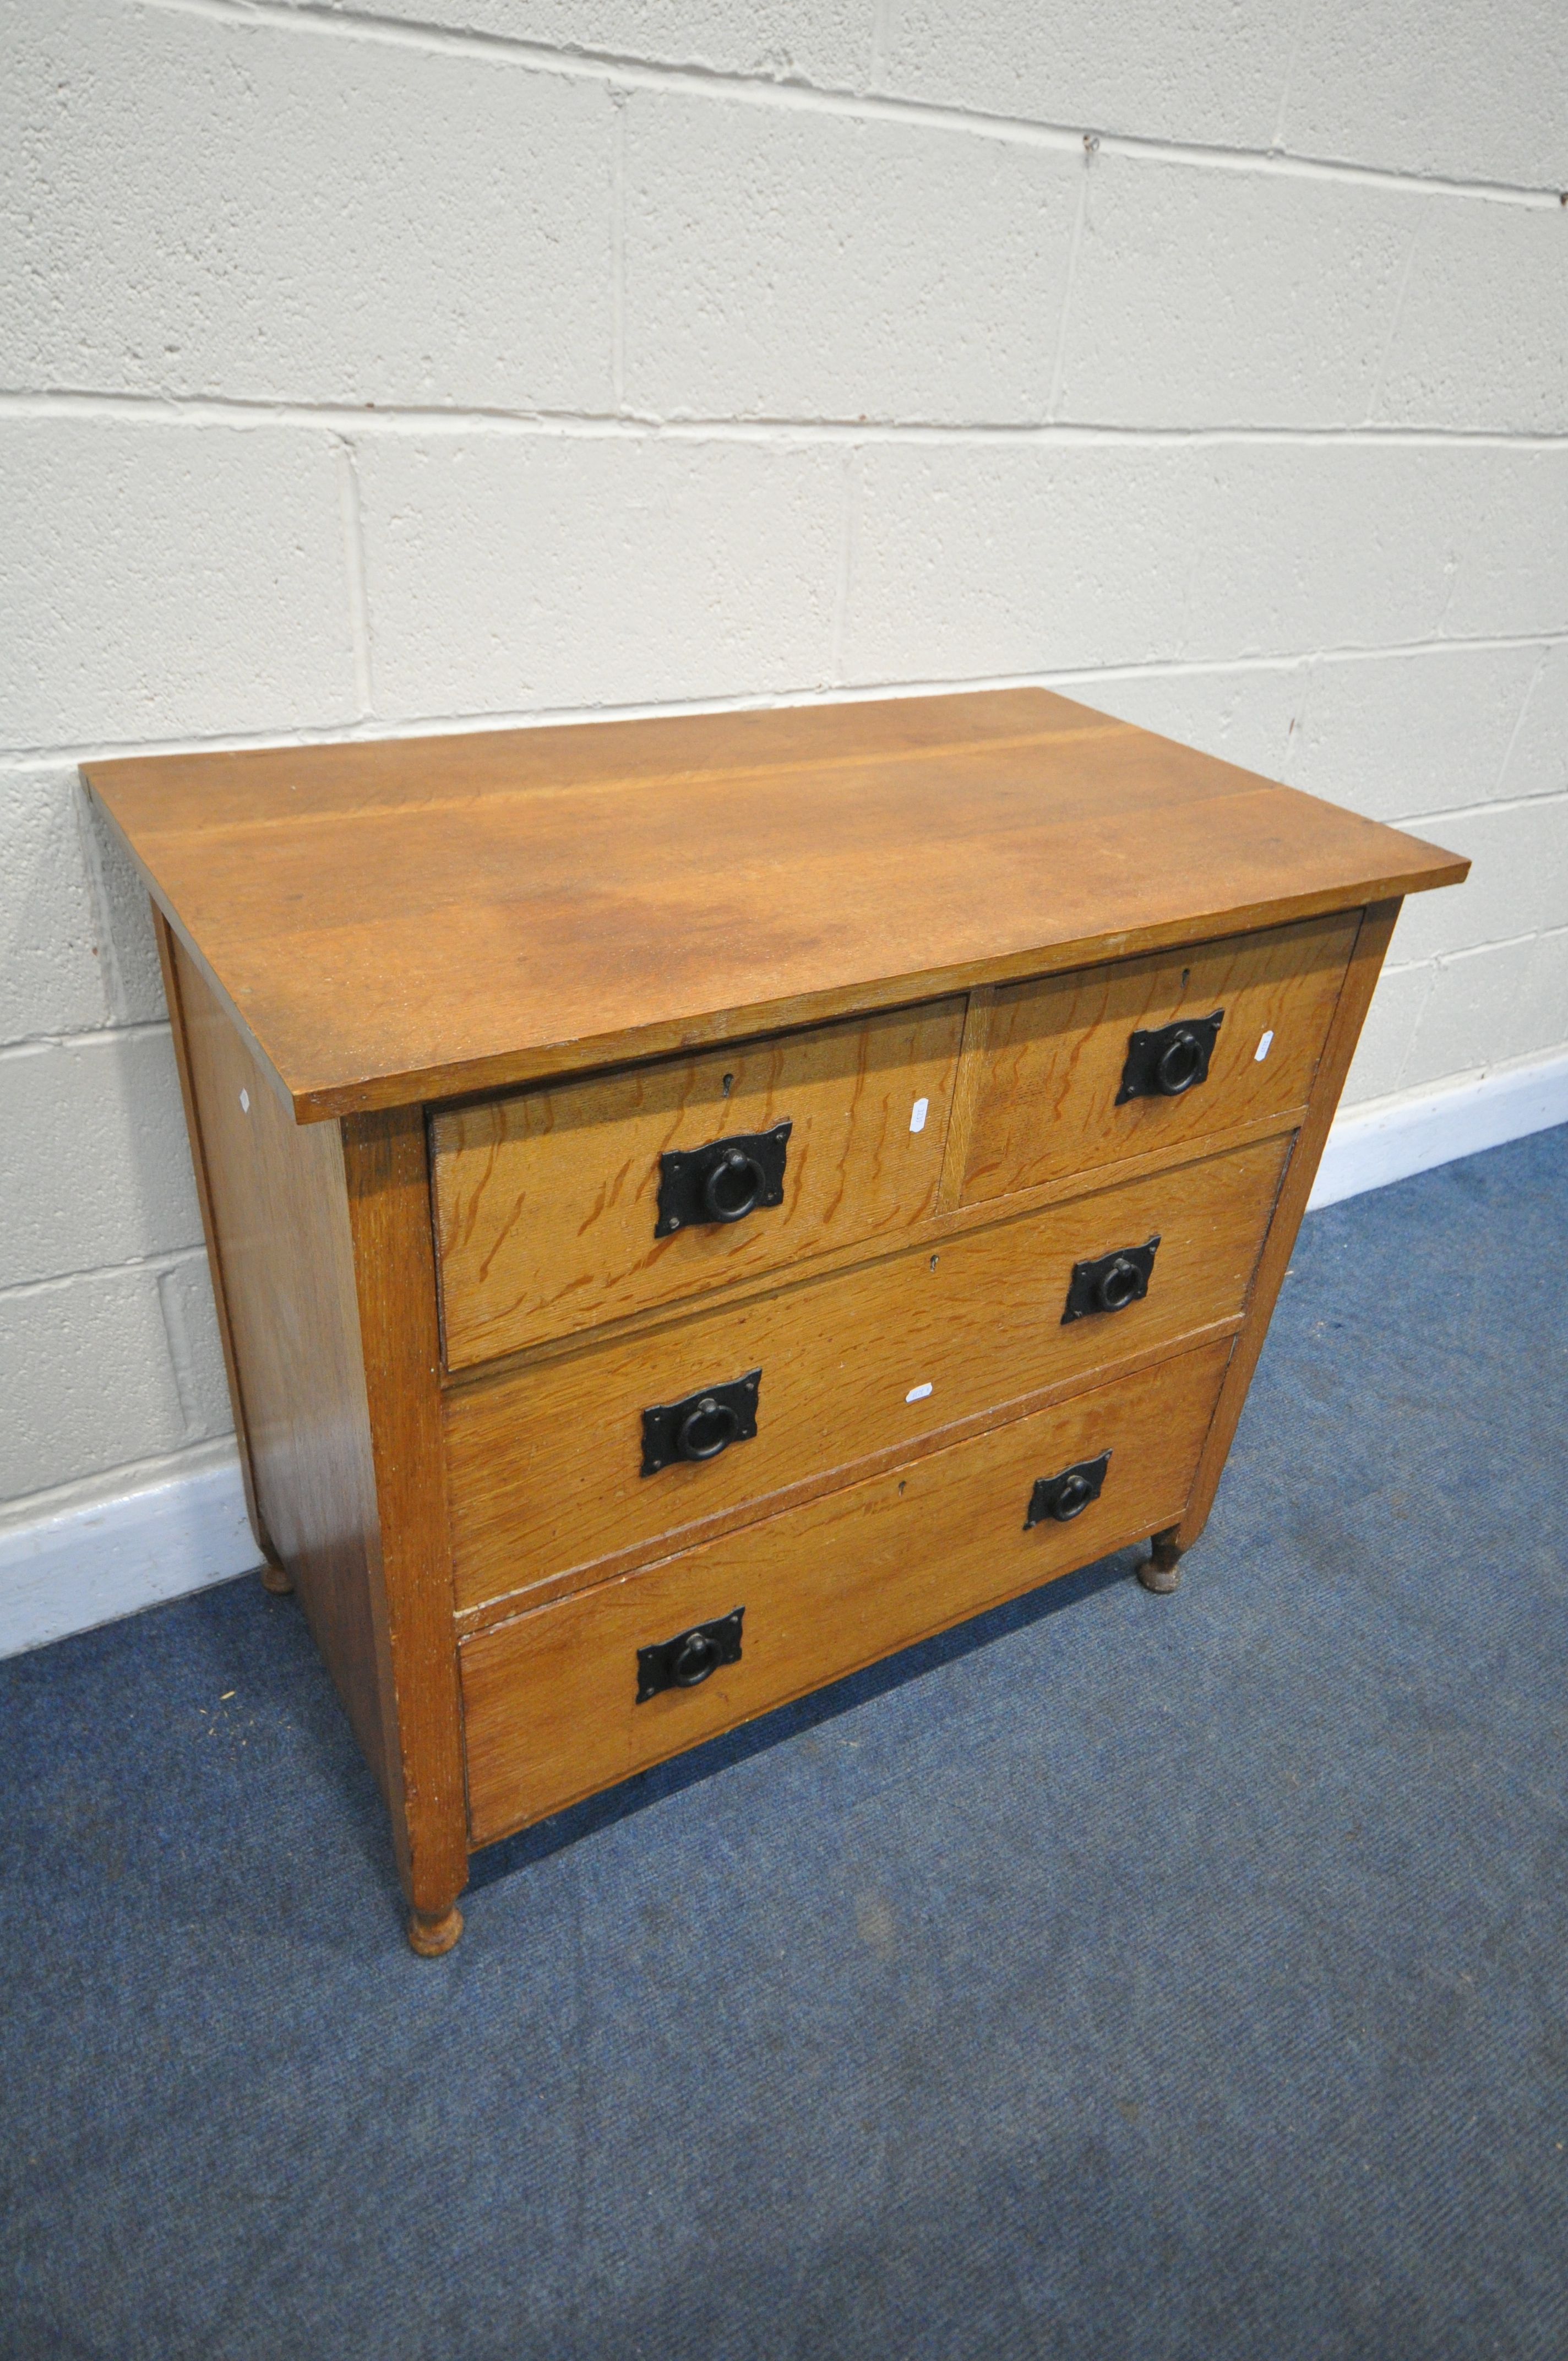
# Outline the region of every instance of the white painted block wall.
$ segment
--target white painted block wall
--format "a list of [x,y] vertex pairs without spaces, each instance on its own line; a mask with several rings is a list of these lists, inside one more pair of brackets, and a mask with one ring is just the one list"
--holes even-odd
[[[135,885],[86,816],[73,777],[81,755],[986,682],[1040,681],[1470,852],[1474,883],[1407,912],[1351,1083],[1363,1164],[1403,1108],[1568,1108],[1568,98],[1562,0],[12,0],[0,78],[0,1139],[1,1519],[29,1637],[244,1565],[225,1392],[155,960]],[[131,1587],[78,1611],[62,1571],[81,1536],[134,1531]]]

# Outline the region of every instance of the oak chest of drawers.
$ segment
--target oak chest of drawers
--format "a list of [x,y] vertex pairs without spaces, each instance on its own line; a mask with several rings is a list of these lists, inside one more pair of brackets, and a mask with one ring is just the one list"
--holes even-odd
[[713,1734],[1085,1563],[1147,1540],[1146,1587],[1167,1592],[1204,1523],[1401,896],[1464,878],[1463,860],[1042,692],[1023,691],[367,744],[90,764],[87,780],[152,892],[251,1513],[271,1587],[295,1589],[387,1800],[416,1950],[455,1941],[469,1851]]

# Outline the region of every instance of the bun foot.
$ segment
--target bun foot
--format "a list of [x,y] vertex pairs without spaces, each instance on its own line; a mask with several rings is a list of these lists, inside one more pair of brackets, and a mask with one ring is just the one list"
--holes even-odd
[[421,1957],[436,1957],[450,1950],[461,1937],[465,1924],[462,1911],[454,1904],[444,1912],[427,1913],[412,1908],[409,1911],[407,1924],[408,1939],[413,1951]]
[[261,1584],[271,1594],[280,1596],[292,1594],[295,1587],[292,1577],[285,1567],[278,1562],[269,1559],[263,1562],[260,1573]]
[[1164,1596],[1175,1592],[1180,1583],[1179,1562],[1182,1553],[1175,1541],[1175,1528],[1153,1536],[1150,1557],[1138,1569],[1138,1579],[1145,1588],[1153,1594]]

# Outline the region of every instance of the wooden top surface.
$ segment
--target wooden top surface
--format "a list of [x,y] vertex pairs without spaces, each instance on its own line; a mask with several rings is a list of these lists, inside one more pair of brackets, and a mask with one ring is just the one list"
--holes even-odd
[[83,775],[131,851],[165,914],[271,1065],[301,1121],[485,1089],[1332,910],[1463,880],[1465,860],[1039,689],[368,742],[90,763]]

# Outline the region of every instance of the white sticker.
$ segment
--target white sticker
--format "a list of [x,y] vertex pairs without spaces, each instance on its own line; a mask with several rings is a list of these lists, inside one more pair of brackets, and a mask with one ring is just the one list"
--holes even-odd
[[912,1404],[930,1396],[933,1391],[933,1384],[928,1381],[916,1386],[905,1396],[906,1404]]
[[916,1134],[922,1131],[925,1126],[928,1110],[928,1099],[923,1096],[916,1099],[913,1105],[909,1127],[912,1134]]
[[243,1112],[248,1114],[250,1104],[247,1089],[242,1088],[239,1096],[239,1102]]
[[1274,1038],[1273,1029],[1264,1031],[1255,1055],[1255,1062],[1262,1062],[1267,1056]]

